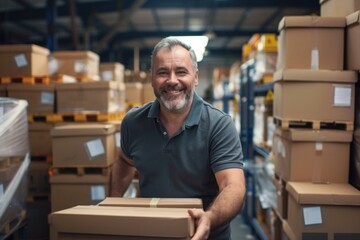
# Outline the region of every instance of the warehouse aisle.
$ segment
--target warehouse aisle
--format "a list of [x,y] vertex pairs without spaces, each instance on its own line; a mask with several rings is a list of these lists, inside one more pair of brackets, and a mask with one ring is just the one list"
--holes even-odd
[[257,240],[257,238],[253,235],[251,234],[251,230],[244,222],[242,218],[241,214],[240,214],[232,220],[231,225],[231,236],[232,240]]

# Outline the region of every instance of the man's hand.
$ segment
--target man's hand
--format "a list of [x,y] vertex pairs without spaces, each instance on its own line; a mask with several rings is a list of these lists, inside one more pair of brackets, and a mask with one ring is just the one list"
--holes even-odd
[[193,240],[203,240],[208,239],[210,233],[211,225],[211,221],[210,219],[205,212],[201,209],[189,209],[188,212],[191,217],[192,218],[193,218],[195,222],[196,230],[194,236],[190,239]]

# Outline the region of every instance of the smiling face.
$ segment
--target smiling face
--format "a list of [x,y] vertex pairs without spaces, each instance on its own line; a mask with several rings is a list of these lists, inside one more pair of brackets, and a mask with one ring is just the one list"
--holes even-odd
[[171,112],[182,112],[190,108],[192,101],[195,87],[198,85],[198,74],[197,70],[194,70],[189,52],[184,48],[180,46],[175,46],[170,49],[166,48],[160,50],[153,59],[152,80],[152,84],[155,96],[159,99],[161,105]]

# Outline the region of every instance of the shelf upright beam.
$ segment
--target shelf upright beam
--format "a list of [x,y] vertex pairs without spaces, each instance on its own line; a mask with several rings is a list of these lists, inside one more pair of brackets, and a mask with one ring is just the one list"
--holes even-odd
[[57,10],[56,1],[58,0],[47,0],[46,3],[46,9],[47,27],[47,31],[46,44],[48,49],[52,52],[57,49],[57,45],[56,28],[55,20],[57,15]]

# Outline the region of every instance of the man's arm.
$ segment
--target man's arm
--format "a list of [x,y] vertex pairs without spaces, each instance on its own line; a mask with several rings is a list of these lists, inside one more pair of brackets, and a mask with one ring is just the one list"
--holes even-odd
[[112,175],[111,192],[111,196],[114,197],[122,197],[128,188],[133,178],[135,173],[135,169],[132,161],[125,156],[121,150],[120,149],[120,153],[113,166]]
[[219,186],[219,195],[215,199],[211,206],[205,212],[201,210],[193,209],[189,210],[190,216],[195,219],[197,228],[192,240],[207,239],[209,235],[211,229],[220,226],[229,222],[240,212],[243,206],[245,193],[245,179],[243,169],[232,168],[220,171],[215,174],[216,179]]

